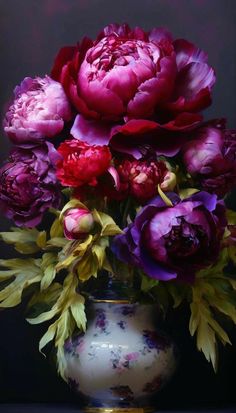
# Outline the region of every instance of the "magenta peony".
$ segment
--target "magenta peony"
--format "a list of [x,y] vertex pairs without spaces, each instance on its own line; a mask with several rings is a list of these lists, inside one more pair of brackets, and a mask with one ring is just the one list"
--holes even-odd
[[184,163],[188,172],[199,181],[201,187],[208,191],[208,192],[215,193],[220,197],[225,196],[232,188],[236,186],[236,130],[228,130],[224,128],[224,124],[219,121],[217,126],[217,121],[213,122],[209,122],[205,127],[198,128],[195,132],[191,134],[192,140],[185,144],[182,151]]
[[106,26],[95,41],[85,40],[77,47],[65,48],[60,51],[51,74],[54,78],[62,83],[69,97],[79,112],[88,118],[117,121],[125,117],[129,118],[149,118],[155,114],[162,124],[168,113],[174,115],[184,112],[198,112],[210,104],[210,92],[215,80],[214,71],[208,66],[206,54],[187,41],[183,40],[173,41],[171,34],[162,28],[154,29],[150,32],[145,32],[140,28],[131,30],[128,25],[113,25]]
[[45,212],[51,207],[59,207],[61,197],[58,183],[56,178],[54,166],[58,159],[58,155],[51,143],[47,142],[41,146],[36,146],[30,149],[14,149],[11,154],[8,161],[0,170],[0,205],[7,217],[11,219],[19,226],[34,227],[40,223]]

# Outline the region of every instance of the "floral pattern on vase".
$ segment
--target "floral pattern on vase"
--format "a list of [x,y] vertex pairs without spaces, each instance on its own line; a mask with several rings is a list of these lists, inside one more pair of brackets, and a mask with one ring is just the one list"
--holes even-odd
[[175,347],[171,340],[163,333],[155,328],[155,323],[153,322],[154,306],[150,305],[124,304],[94,302],[91,307],[93,316],[89,317],[87,332],[82,335],[78,335],[67,341],[65,348],[66,361],[67,365],[66,370],[67,377],[79,384],[79,391],[91,400],[92,405],[103,407],[114,407],[122,405],[129,406],[134,406],[144,400],[157,392],[171,377],[176,367],[176,358]]

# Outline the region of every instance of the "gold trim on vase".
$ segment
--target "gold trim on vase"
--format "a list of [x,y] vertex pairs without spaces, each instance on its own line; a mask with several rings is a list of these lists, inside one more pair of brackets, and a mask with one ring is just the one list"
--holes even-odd
[[95,303],[102,303],[119,304],[131,304],[131,301],[130,301],[126,299],[93,299],[92,297],[91,301]]
[[119,407],[94,407],[95,408],[91,407],[85,409],[85,413],[151,413],[155,411],[155,409],[151,407],[123,407],[125,408]]

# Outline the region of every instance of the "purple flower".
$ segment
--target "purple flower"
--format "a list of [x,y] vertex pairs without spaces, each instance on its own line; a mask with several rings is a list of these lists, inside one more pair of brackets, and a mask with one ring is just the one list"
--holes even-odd
[[181,201],[176,193],[168,193],[168,197],[173,202],[174,207],[167,207],[163,200],[159,196],[150,201],[140,212],[136,217],[133,223],[125,229],[124,234],[115,237],[113,242],[112,249],[117,258],[131,265],[139,266],[146,274],[153,278],[166,281],[177,277],[181,280],[188,281],[192,280],[196,271],[201,268],[210,264],[215,260],[219,253],[220,245],[226,224],[225,213],[225,208],[223,202],[217,202],[217,197],[206,192],[200,192],[187,199]]
[[220,197],[225,196],[236,184],[236,130],[228,130],[224,128],[224,124],[219,122],[218,127],[213,122],[206,126],[198,129],[193,135],[193,139],[184,145],[183,150],[183,159],[186,166],[187,170],[192,176],[197,178],[202,188],[212,193],[216,193]]
[[37,77],[34,79],[27,77],[14,89],[15,99],[6,114],[4,122],[4,129],[10,139],[17,145],[19,145],[30,142],[36,142],[46,137],[52,137],[58,134],[64,128],[64,121],[70,120],[71,116],[71,111],[69,103],[61,84],[47,76],[44,78]]
[[51,143],[46,142],[45,144],[28,149],[18,148],[13,150],[8,161],[0,170],[0,204],[6,216],[14,221],[16,225],[20,226],[33,227],[40,223],[44,213],[48,208],[53,207],[58,208],[60,201],[60,192],[55,174],[54,165],[59,156]]

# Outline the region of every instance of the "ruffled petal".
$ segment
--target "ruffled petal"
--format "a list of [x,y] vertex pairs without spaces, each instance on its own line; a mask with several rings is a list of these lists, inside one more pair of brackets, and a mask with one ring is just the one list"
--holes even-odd
[[108,145],[110,138],[111,127],[109,124],[101,122],[95,120],[87,119],[81,115],[77,115],[71,130],[71,134],[74,138],[87,143],[90,145]]

